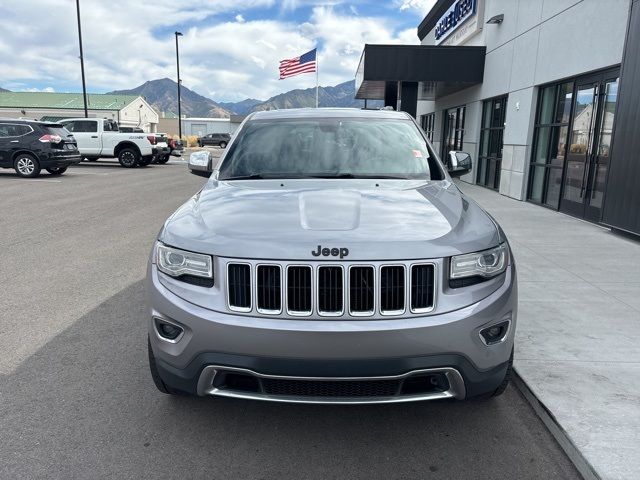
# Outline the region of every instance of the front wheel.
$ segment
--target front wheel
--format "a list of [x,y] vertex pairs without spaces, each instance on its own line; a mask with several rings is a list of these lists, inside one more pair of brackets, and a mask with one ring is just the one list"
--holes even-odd
[[41,169],[40,165],[37,159],[33,156],[29,154],[24,153],[18,155],[14,161],[14,168],[17,174],[22,177],[27,178],[33,178],[37,177],[40,173]]
[[67,169],[67,167],[50,167],[45,169],[52,175],[61,175],[65,173]]
[[140,159],[139,153],[135,150],[131,148],[125,148],[120,151],[118,155],[118,160],[121,165],[126,168],[132,168],[137,166]]
[[166,156],[159,157],[156,161],[157,164],[165,164],[168,162],[170,155],[164,155]]
[[227,143],[223,141],[224,142],[221,142],[219,146],[221,147],[219,148],[225,149],[227,145]]

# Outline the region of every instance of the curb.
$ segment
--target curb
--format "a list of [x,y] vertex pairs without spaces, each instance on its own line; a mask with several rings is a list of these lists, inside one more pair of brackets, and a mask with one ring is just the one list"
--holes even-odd
[[602,480],[593,467],[576,446],[563,428],[554,416],[540,400],[535,395],[514,367],[512,380],[516,386],[523,395],[573,464],[585,480]]

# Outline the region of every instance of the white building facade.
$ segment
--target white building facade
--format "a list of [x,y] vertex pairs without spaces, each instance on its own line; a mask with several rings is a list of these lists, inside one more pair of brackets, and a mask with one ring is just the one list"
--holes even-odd
[[640,127],[640,49],[640,0],[438,0],[416,30],[422,45],[365,45],[356,74],[356,99],[384,99],[385,105],[404,111],[415,117],[443,160],[447,160],[450,151],[466,151],[472,155],[474,168],[462,180],[488,188],[515,199],[529,202],[624,231],[640,235],[640,165],[635,144]]

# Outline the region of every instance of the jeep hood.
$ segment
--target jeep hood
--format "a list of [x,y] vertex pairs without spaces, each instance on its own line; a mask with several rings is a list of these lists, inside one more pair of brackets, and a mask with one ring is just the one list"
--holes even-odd
[[348,261],[418,259],[438,258],[490,248],[500,242],[500,234],[493,220],[474,202],[463,195],[455,185],[448,181],[363,180],[358,179],[306,180],[253,180],[229,182],[210,180],[201,191],[176,211],[167,221],[159,236],[160,241],[178,248],[225,257],[291,260],[340,260],[335,257],[314,257],[311,253],[320,245],[324,248],[349,248]]

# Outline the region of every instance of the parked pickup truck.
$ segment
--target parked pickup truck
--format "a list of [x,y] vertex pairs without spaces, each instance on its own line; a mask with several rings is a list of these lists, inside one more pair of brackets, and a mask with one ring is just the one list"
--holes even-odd
[[156,150],[153,155],[151,163],[158,164],[163,164],[167,163],[170,157],[171,153],[171,149],[168,143],[168,137],[166,133],[153,133],[147,135],[152,145]]
[[117,123],[109,119],[86,118],[70,118],[60,122],[66,129],[72,132],[77,142],[80,153],[83,157],[89,160],[95,160],[100,157],[107,157],[116,158],[123,167],[129,168],[147,165],[152,161],[154,155],[158,153],[157,148],[153,145],[155,138],[143,133],[119,133]]

